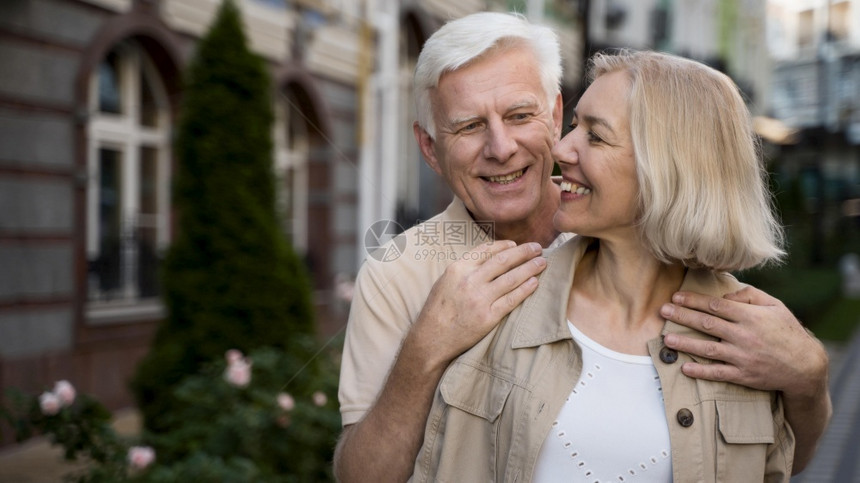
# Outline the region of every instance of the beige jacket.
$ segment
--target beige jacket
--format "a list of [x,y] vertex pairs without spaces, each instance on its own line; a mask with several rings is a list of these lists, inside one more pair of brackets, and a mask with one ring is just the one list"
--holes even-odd
[[[574,239],[552,252],[537,291],[490,334],[451,365],[440,382],[426,426],[424,442],[417,458],[412,481],[489,482],[529,482],[542,444],[581,372],[581,353],[566,324],[566,305],[576,262],[582,257],[588,239]],[[711,362],[666,348],[659,337],[647,345],[662,384],[671,443],[674,482],[776,482],[789,480],[794,452],[794,436],[784,418],[782,400],[776,393],[753,390],[733,384],[690,379],[679,370],[684,361]],[[730,275],[716,275],[708,271],[690,269],[681,288],[719,296],[741,287]],[[706,340],[709,336],[667,321],[662,334],[674,332]]]

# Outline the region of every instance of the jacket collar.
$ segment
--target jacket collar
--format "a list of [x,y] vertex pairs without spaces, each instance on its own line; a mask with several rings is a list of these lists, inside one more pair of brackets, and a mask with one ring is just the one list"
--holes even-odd
[[513,323],[515,332],[512,342],[512,349],[536,346],[572,338],[570,331],[566,323],[566,309],[576,265],[583,255],[591,239],[586,237],[576,236],[557,248],[545,250],[543,255],[547,257],[547,267],[539,278],[539,285],[535,292],[510,315],[508,323]]
[[[514,324],[513,349],[532,347],[572,338],[567,322],[566,309],[576,267],[593,238],[576,236],[555,249],[543,251],[548,261],[546,270],[540,275],[538,288],[527,300],[511,313],[507,323]],[[691,268],[687,270],[680,289],[720,297],[724,294],[740,288],[740,284],[730,275],[714,273],[708,270]],[[714,339],[710,335],[666,320],[661,334],[675,333],[699,339]]]

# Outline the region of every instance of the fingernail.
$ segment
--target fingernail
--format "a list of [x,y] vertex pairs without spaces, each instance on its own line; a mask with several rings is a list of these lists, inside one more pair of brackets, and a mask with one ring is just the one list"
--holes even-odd
[[677,336],[673,334],[668,334],[664,336],[664,342],[666,345],[670,345],[676,342]]
[[532,259],[535,264],[540,267],[544,267],[547,263],[546,259],[542,257],[537,257],[533,259]]
[[675,293],[672,297],[672,301],[679,304],[682,304],[684,299],[683,295],[679,293]]
[[662,315],[666,317],[671,317],[674,313],[674,306],[671,304],[666,303],[668,304],[663,304],[660,309],[661,316]]
[[542,251],[542,247],[539,243],[531,242],[530,244],[530,248],[533,253],[541,253]]

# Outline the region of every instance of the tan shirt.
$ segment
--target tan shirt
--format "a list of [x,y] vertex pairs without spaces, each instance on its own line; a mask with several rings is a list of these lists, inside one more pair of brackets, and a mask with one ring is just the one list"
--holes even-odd
[[[439,385],[426,426],[424,442],[417,459],[412,481],[480,481],[507,482],[530,481],[540,448],[581,370],[581,353],[566,324],[567,301],[576,264],[580,259],[589,240],[577,237],[552,252],[537,291],[491,333],[450,365]],[[789,480],[794,452],[794,436],[784,418],[782,401],[778,393],[753,390],[732,384],[692,379],[682,375],[680,368],[685,361],[713,362],[665,348],[660,337],[649,342],[648,349],[660,378],[671,442],[673,477],[675,482],[776,482]],[[720,296],[741,287],[732,276],[690,269],[683,282],[682,289]],[[668,321],[664,325],[663,334],[674,332],[704,340],[711,337]]]
[[[481,236],[462,202],[455,198],[444,212],[402,233],[405,244],[401,256],[389,256],[387,262],[379,253],[392,253],[385,248],[367,257],[357,276],[346,330],[339,385],[339,400],[343,426],[358,422],[373,405],[394,362],[402,341],[412,324],[417,318],[435,282],[448,266],[470,249],[489,240]],[[456,237],[460,231],[470,236]]]
[[[367,258],[358,273],[346,331],[339,384],[339,400],[343,426],[357,423],[372,406],[381,390],[407,332],[418,316],[434,284],[449,265],[477,246],[492,240],[492,225],[478,224],[472,219],[461,200],[454,198],[444,212],[403,232],[400,247],[395,239]],[[570,234],[563,234],[554,242],[553,247],[570,238]]]

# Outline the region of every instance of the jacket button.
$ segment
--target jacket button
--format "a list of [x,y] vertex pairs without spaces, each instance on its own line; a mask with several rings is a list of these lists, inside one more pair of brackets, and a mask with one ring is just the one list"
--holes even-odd
[[692,413],[689,409],[683,408],[678,411],[676,416],[679,424],[683,427],[690,427],[694,421],[694,417]]
[[677,351],[667,347],[663,347],[660,351],[659,356],[661,361],[667,364],[675,363],[678,359],[678,353]]

